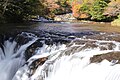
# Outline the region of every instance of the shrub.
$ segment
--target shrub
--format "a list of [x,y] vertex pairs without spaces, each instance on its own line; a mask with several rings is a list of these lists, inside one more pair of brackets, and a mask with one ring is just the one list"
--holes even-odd
[[107,5],[107,3],[103,0],[96,0],[92,5],[92,6],[89,11],[89,14],[93,17],[90,19],[97,20],[104,20],[105,18],[105,16],[103,16],[103,12],[105,8]]
[[111,23],[112,26],[120,26],[120,13],[118,16],[118,19],[116,19],[112,22]]
[[120,19],[120,13],[118,16],[118,19]]
[[90,9],[88,8],[92,7],[88,4],[86,2],[85,5],[84,3],[80,9],[80,11],[86,12],[89,13]]

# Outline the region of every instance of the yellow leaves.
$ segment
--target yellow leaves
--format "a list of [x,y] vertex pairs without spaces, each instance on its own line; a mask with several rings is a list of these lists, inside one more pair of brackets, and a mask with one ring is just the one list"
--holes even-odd
[[83,3],[88,3],[89,0],[83,0]]
[[77,5],[75,5],[75,9],[77,10],[81,10],[79,9],[83,6],[79,4]]

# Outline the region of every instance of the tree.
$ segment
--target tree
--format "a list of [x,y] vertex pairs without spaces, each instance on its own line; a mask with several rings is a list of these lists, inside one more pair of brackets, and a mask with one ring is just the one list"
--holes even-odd
[[74,17],[79,18],[77,19],[81,19],[81,15],[84,14],[88,17],[83,18],[86,19],[98,21],[100,21],[108,19],[104,14],[103,16],[103,13],[105,9],[108,5],[108,3],[112,0],[72,0],[72,9]]
[[71,6],[69,0],[56,0],[55,3],[60,7],[56,9],[53,11],[53,13],[58,14],[63,14],[71,12]]
[[96,0],[93,4],[91,8],[90,7],[90,12],[89,12],[92,17],[92,19],[98,20],[102,20],[105,19],[105,16],[103,16],[103,12],[105,8],[107,5],[107,3],[103,0]]
[[4,21],[9,22],[21,22],[27,20],[33,15],[40,15],[41,16],[45,14],[45,10],[43,10],[47,8],[41,3],[45,0],[1,0],[0,3],[0,19],[4,19]]

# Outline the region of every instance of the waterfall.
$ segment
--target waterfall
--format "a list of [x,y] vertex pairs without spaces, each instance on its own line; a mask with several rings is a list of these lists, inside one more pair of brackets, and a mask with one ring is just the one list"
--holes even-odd
[[[0,79],[3,80],[12,80],[13,77],[18,69],[24,65],[25,63],[24,53],[27,47],[36,41],[36,38],[32,37],[32,40],[25,44],[20,46],[16,49],[17,45],[18,44],[14,41],[11,42],[10,40],[6,40],[4,43],[3,48],[4,46],[4,50],[3,51],[0,47],[0,72],[1,70],[0,75]],[[31,35],[26,33],[28,38],[29,37],[31,36]],[[21,35],[23,34],[25,33],[21,33]]]
[[[62,35],[61,41],[59,40],[55,40],[55,34],[53,38],[46,36],[48,37],[39,37],[34,34],[25,32],[22,32],[19,36],[21,35],[25,37],[23,40],[25,39],[25,42],[18,41],[16,41],[20,39],[18,38],[13,39],[13,41],[9,40],[4,41],[3,48],[4,49],[0,48],[0,80],[120,80],[120,71],[119,73],[120,67],[119,60],[120,58],[115,56],[115,58],[110,56],[116,55],[120,53],[120,42],[116,41],[109,40],[91,39],[89,39],[84,36],[80,38],[75,38],[73,35],[72,38],[74,38],[69,41],[70,40],[67,38],[71,38],[70,36],[64,37],[69,40],[67,41],[69,42],[61,42],[64,36]],[[108,58],[106,57],[104,56],[108,56]]]

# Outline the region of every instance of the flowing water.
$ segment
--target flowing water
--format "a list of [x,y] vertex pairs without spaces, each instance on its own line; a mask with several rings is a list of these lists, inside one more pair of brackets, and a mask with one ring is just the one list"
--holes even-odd
[[[120,58],[120,38],[119,40],[120,34],[118,33],[111,33],[87,30],[85,31],[75,32],[73,31],[75,30],[66,28],[67,29],[60,32],[54,31],[52,31],[51,27],[48,31],[44,31],[44,29],[38,30],[37,31],[35,27],[35,31],[31,30],[31,31],[23,31],[11,34],[2,36],[0,46],[1,46],[0,51],[0,80],[120,80],[120,66],[119,62]],[[72,31],[71,33],[66,31],[68,30]],[[115,55],[117,56],[112,56]]]

